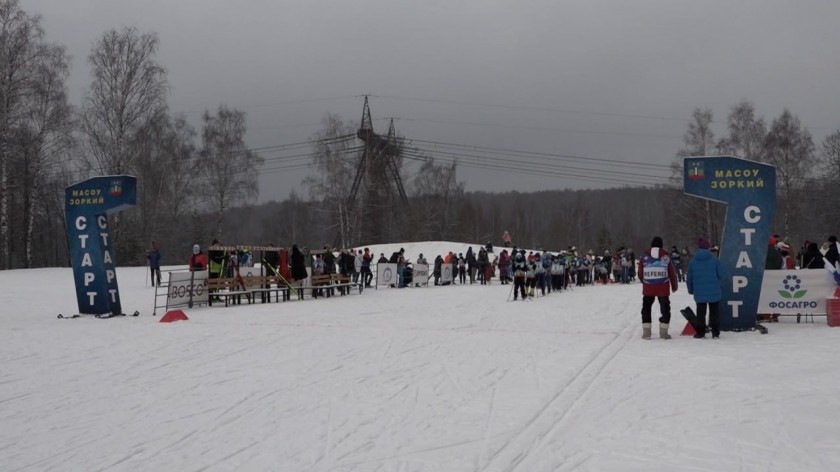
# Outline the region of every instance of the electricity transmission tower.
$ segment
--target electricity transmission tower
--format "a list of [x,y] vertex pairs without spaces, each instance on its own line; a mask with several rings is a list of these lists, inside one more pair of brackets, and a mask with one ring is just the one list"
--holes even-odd
[[401,226],[408,208],[408,200],[399,171],[402,145],[396,135],[393,119],[391,119],[388,134],[384,137],[374,132],[367,95],[365,97],[361,124],[356,136],[364,143],[363,152],[358,162],[352,187],[349,196],[344,204],[346,220],[341,222],[342,226],[338,236],[336,246],[349,247],[352,243],[371,244],[390,242],[394,236],[400,234]]

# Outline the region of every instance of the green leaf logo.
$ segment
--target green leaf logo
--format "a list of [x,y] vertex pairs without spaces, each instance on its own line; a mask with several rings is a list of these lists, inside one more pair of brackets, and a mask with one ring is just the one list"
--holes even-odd
[[792,297],[791,293],[786,291],[781,290],[777,292],[784,298],[788,298],[788,299],[792,298]]
[[808,291],[803,289],[798,291],[793,294],[793,298],[800,298],[804,296],[807,292]]

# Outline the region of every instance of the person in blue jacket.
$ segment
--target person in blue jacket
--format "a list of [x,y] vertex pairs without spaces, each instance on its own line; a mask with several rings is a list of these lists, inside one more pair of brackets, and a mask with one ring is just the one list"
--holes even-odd
[[720,334],[719,305],[722,298],[722,291],[721,286],[723,279],[723,270],[719,259],[710,252],[710,242],[703,238],[699,238],[696,251],[689,264],[686,276],[686,281],[688,293],[693,295],[697,306],[696,314],[703,329],[698,331],[693,337],[698,338],[705,337],[706,317],[707,307],[709,315],[709,324],[713,338],[718,338]]
[[159,287],[161,283],[160,261],[161,255],[159,249],[155,241],[151,241],[151,245],[149,250],[146,255],[149,262],[149,266],[151,274],[151,280],[152,286],[155,286],[155,281]]

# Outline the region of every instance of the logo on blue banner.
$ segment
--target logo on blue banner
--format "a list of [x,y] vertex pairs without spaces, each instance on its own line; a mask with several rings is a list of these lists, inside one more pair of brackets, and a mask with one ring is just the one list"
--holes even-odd
[[113,245],[108,228],[108,215],[134,206],[136,199],[136,178],[129,176],[108,176],[92,178],[69,187],[65,190],[65,208],[68,240],[73,268],[79,312],[83,314],[121,314],[122,311],[116,275],[116,268]]
[[749,329],[755,325],[767,251],[775,209],[776,193],[776,171],[774,166],[729,156],[712,157],[693,157],[684,159],[684,192],[689,195],[724,203],[728,206],[719,255],[722,265],[728,272],[728,278],[724,282],[720,312],[721,330]]

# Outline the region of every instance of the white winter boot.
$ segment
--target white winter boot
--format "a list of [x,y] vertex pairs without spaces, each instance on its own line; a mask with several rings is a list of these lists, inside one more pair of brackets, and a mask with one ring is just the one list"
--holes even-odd
[[669,324],[665,323],[660,323],[660,339],[671,339],[671,337],[668,333]]
[[644,323],[642,324],[643,328],[643,332],[642,339],[646,339],[647,340],[651,339],[651,323]]

